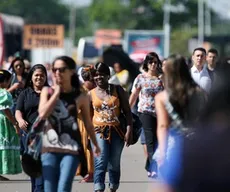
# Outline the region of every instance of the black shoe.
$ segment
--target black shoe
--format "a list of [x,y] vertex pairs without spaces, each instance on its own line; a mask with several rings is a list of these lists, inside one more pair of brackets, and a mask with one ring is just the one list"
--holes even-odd
[[11,180],[7,178],[0,175],[0,181],[8,181]]

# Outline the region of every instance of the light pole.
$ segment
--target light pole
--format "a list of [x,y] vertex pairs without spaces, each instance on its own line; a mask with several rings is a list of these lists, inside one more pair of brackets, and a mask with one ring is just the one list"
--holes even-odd
[[76,10],[77,10],[76,6],[72,6],[70,5],[69,23],[69,31],[70,47],[70,56],[72,56],[73,49],[75,40],[76,24]]
[[68,36],[70,41],[68,47],[69,50],[68,51],[69,56],[72,56],[75,39],[76,27],[76,18],[77,8],[81,8],[89,6],[92,2],[92,0],[61,0],[64,4],[68,5],[69,9],[70,9],[69,18],[69,32]]
[[165,38],[164,47],[164,56],[165,58],[169,56],[170,52],[170,14],[171,0],[166,0],[164,6],[164,18],[163,22],[164,34]]
[[205,35],[210,36],[211,34],[211,10],[209,6],[207,1],[209,0],[206,0],[205,5]]
[[198,46],[203,46],[204,38],[204,0],[198,0],[198,19],[197,17],[198,23]]

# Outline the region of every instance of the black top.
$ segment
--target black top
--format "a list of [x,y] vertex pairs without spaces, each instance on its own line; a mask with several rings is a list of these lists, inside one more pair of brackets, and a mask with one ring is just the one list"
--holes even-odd
[[[20,94],[24,89],[25,88],[19,88],[17,89],[13,91],[12,91],[11,95],[12,94],[13,99],[14,103],[16,103],[18,98]],[[11,81],[11,85],[15,84],[13,83],[18,83],[19,82],[17,78],[15,73],[14,73]],[[27,77],[27,73],[24,73],[22,77],[22,81],[25,82]]]
[[209,74],[212,84],[213,84],[215,71],[210,70],[207,66],[207,70]]
[[16,110],[20,110],[23,115],[23,119],[28,122],[28,130],[29,130],[31,126],[34,122],[38,116],[38,107],[40,98],[40,94],[36,93],[30,86],[29,88],[27,88],[21,92],[17,100]]

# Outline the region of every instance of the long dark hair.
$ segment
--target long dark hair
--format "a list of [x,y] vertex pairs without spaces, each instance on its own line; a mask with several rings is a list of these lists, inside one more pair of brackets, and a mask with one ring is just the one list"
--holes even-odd
[[175,109],[177,109],[182,113],[184,113],[180,110],[184,108],[188,102],[189,98],[194,92],[198,86],[193,79],[190,73],[188,66],[187,66],[185,58],[179,55],[174,54],[174,55],[169,56],[166,61],[165,72],[166,70],[164,77],[165,88],[169,96],[169,98],[170,102],[174,105]]
[[[25,64],[23,58],[19,57],[17,57],[11,62],[11,66],[10,64],[9,70],[13,72],[14,73],[15,73],[14,64],[16,61],[20,61],[22,63],[23,67],[23,71],[24,71],[25,67]],[[23,73],[24,73],[25,72],[23,72]]]
[[76,63],[71,57],[67,56],[60,56],[56,58],[55,59],[52,64],[53,67],[55,63],[58,60],[62,60],[70,70],[75,70],[75,73],[72,75],[71,80],[71,84],[73,88],[75,88],[77,94],[79,95],[81,92],[81,87],[80,83],[79,78],[76,72]]
[[33,85],[32,78],[33,74],[37,69],[41,69],[44,74],[45,74],[46,78],[46,80],[44,86],[49,86],[48,81],[46,68],[41,64],[37,64],[33,66],[30,70],[28,74],[26,80],[24,89],[25,88],[31,87],[33,90]]
[[160,59],[159,58],[158,54],[154,52],[151,52],[147,54],[143,62],[143,65],[142,66],[143,70],[147,72],[148,70],[148,64],[153,62],[153,61],[156,57],[157,61],[157,70],[158,74],[162,74],[163,73],[162,70],[162,63]]

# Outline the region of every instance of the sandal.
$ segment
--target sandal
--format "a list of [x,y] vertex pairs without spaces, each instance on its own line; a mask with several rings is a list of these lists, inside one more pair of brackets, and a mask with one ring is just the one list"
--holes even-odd
[[93,174],[88,174],[79,182],[82,183],[89,183],[94,181],[93,178]]

